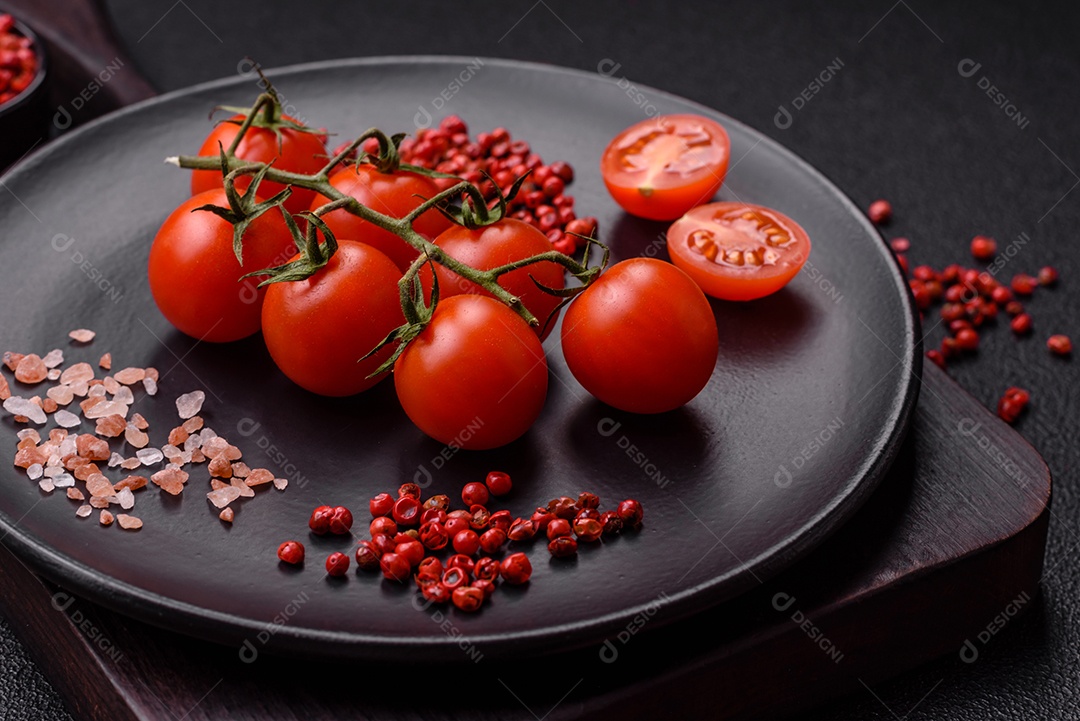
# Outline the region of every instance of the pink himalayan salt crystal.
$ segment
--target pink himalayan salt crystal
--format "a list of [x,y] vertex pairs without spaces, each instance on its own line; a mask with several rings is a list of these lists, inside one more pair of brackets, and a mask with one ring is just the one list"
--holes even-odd
[[89,343],[95,338],[96,334],[94,331],[86,329],[78,329],[69,332],[69,337],[73,340],[79,343]]
[[167,468],[156,473],[151,476],[151,481],[172,495],[178,495],[183,491],[184,483],[188,480],[189,474],[179,469]]
[[125,434],[125,440],[133,447],[139,449],[145,448],[149,442],[149,436],[144,432],[133,425],[129,425],[126,429]]
[[157,381],[148,377],[143,379],[142,383],[145,391],[149,396],[154,396],[158,393],[158,388]]
[[48,389],[46,395],[60,406],[66,406],[72,402],[74,395],[71,387],[66,385],[58,385]]
[[145,477],[133,475],[125,478],[115,484],[114,487],[117,491],[121,493],[125,490],[133,491],[145,487],[149,481]]
[[168,444],[177,447],[183,446],[190,434],[181,427],[176,427],[170,431],[168,438]]
[[73,428],[78,426],[82,423],[80,417],[66,410],[60,410],[56,412],[54,417],[58,425],[64,428]]
[[179,396],[176,401],[176,405],[180,419],[190,419],[197,415],[201,410],[205,399],[205,392],[198,390]]
[[120,526],[125,530],[140,530],[143,526],[143,521],[136,517],[126,514],[120,513],[122,514],[117,514],[116,519]]
[[35,354],[30,354],[23,357],[18,364],[15,371],[15,379],[20,382],[31,385],[39,383],[45,380],[48,373],[48,369],[41,357]]
[[210,460],[208,467],[209,472],[213,476],[227,479],[232,477],[232,467],[230,461],[222,455],[218,455]]
[[275,487],[279,491],[283,491],[287,488],[289,481],[283,478],[275,478],[273,482]]
[[61,370],[58,368],[54,368],[49,370],[47,375],[47,379],[51,381],[55,381],[59,379],[61,375]]
[[103,437],[110,438],[118,437],[123,434],[127,427],[127,423],[123,417],[118,414],[114,414],[97,419],[96,428],[96,434]]
[[234,510],[230,507],[226,507],[221,511],[219,515],[219,519],[227,523],[232,523],[234,520]]
[[81,434],[76,438],[78,455],[88,460],[95,461],[101,460],[106,462],[111,454],[108,443],[102,439],[89,434]]
[[38,480],[44,475],[44,469],[40,462],[29,466],[26,470],[27,475],[30,480]]
[[231,485],[207,493],[207,497],[216,508],[222,508],[237,499],[240,495],[240,489]]
[[108,462],[108,468],[114,468],[119,466],[123,463],[124,459],[119,453],[113,452]]
[[211,478],[211,484],[212,490],[219,490],[223,488],[228,487],[230,484],[216,478]]
[[87,504],[84,504],[77,509],[76,513],[77,517],[82,518],[86,518],[92,513],[93,507]]
[[264,468],[259,468],[251,471],[245,480],[247,485],[250,487],[254,487],[270,483],[274,481],[274,475],[268,470]]
[[41,437],[36,429],[28,428],[20,430],[17,434],[17,438],[22,441],[30,437],[35,445],[41,442]]
[[52,369],[56,368],[63,364],[64,356],[62,349],[55,349],[46,354],[42,359],[47,368]]
[[137,451],[136,454],[137,459],[144,465],[149,466],[163,461],[164,455],[162,451],[156,448],[145,448]]
[[99,362],[100,368],[107,371],[111,370],[112,364],[112,358],[111,353],[105,353],[101,358]]
[[183,423],[181,427],[189,434],[193,434],[201,430],[204,426],[204,420],[199,416],[195,416],[190,418]]
[[114,501],[121,506],[124,510],[130,510],[135,505],[135,499],[132,491],[128,488],[124,488],[117,493]]
[[11,396],[10,388],[7,379],[0,374],[0,400],[8,400]]
[[107,376],[103,381],[102,385],[106,393],[114,395],[120,390],[121,386],[112,376]]
[[67,385],[74,385],[83,381],[87,381],[92,380],[95,376],[93,368],[89,363],[82,362],[71,366],[64,370],[60,378],[61,383]]
[[87,419],[95,419],[109,415],[116,414],[126,418],[129,408],[127,404],[115,400],[98,403],[88,409],[84,410],[84,414]]
[[113,400],[124,404],[131,405],[135,402],[134,395],[130,388],[122,385],[114,395]]
[[47,493],[51,493],[55,490],[55,486],[53,480],[48,478],[42,478],[38,483],[39,487],[43,492]]
[[201,445],[201,449],[206,456],[210,458],[214,458],[224,454],[229,445],[225,439],[218,437],[212,437]]
[[92,496],[89,501],[89,504],[96,509],[100,509],[109,508],[111,495],[108,497],[104,496]]
[[107,510],[102,509],[99,516],[99,521],[102,526],[107,526],[111,525],[114,521],[114,517],[112,513]]
[[42,408],[47,414],[54,413],[58,407],[56,403],[52,400],[48,398],[42,399]]
[[75,480],[73,476],[67,473],[60,473],[53,478],[53,482],[57,488],[69,488],[74,486]]
[[12,396],[2,402],[4,409],[15,416],[25,418],[37,424],[43,424],[47,422],[47,417],[41,407],[29,400],[16,396]]
[[103,497],[110,496],[115,494],[115,490],[112,484],[102,474],[94,474],[87,479],[86,484],[86,490],[93,497]]
[[142,415],[138,413],[134,413],[131,418],[131,422],[137,429],[141,430],[145,430],[149,427],[149,423]]
[[69,487],[66,492],[68,498],[72,500],[81,501],[85,500],[85,497],[82,491],[74,487]]
[[253,489],[246,485],[242,479],[234,478],[231,481],[233,486],[239,489],[241,497],[254,497],[255,493]]
[[120,466],[123,470],[133,470],[143,465],[141,460],[137,457],[130,458],[124,459]]
[[160,380],[159,373],[157,369],[153,367],[148,367],[145,369],[146,377],[156,382]]
[[3,353],[2,359],[3,363],[7,366],[9,370],[13,372],[23,357],[23,354],[8,351]]
[[112,375],[117,382],[126,385],[130,385],[141,382],[146,376],[145,369],[142,368],[128,367]]
[[234,462],[232,465],[232,476],[240,478],[246,478],[251,474],[251,470],[244,462]]
[[70,387],[74,396],[79,397],[85,397],[88,392],[89,386],[87,381],[83,380],[71,384]]

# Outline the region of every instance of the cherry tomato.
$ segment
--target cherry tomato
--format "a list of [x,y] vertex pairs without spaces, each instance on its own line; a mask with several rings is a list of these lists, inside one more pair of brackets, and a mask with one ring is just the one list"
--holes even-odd
[[440,300],[431,322],[405,350],[395,364],[394,376],[398,399],[409,418],[424,432],[440,442],[471,450],[495,448],[511,442],[525,433],[540,414],[547,394],[548,376],[547,364],[539,338],[519,316],[499,301],[479,295],[460,295]]
[[[415,173],[400,171],[390,174],[380,172],[371,164],[361,164],[358,168],[353,165],[340,170],[330,177],[330,183],[341,192],[354,197],[362,204],[378,212],[397,218],[404,217],[424,200],[437,194],[440,190],[433,179]],[[395,234],[372,225],[342,208],[322,216],[323,220],[337,237],[362,241],[383,252],[404,272],[419,253],[415,249]],[[451,225],[450,221],[437,210],[432,209],[420,216],[413,225],[414,229],[429,240],[433,239]],[[329,199],[317,193],[311,204],[311,210],[327,203]]]
[[157,233],[150,250],[148,271],[150,290],[160,311],[176,328],[193,337],[212,342],[231,342],[251,335],[259,331],[261,308],[265,291],[257,287],[260,281],[254,278],[239,280],[246,273],[280,264],[295,253],[295,245],[281,214],[275,210],[262,214],[247,228],[243,243],[243,266],[238,262],[233,250],[233,226],[210,211],[195,210],[207,204],[229,207],[224,190],[218,189],[199,194],[180,205],[165,221]]
[[[273,130],[251,126],[236,148],[236,156],[247,161],[267,163],[273,161],[275,169],[304,174],[317,173],[328,161],[324,135],[284,128],[280,132],[280,138]],[[237,115],[226,121],[220,122],[210,133],[199,150],[199,156],[219,157],[219,144],[227,150],[235,137],[245,116]],[[223,178],[220,170],[197,170],[192,172],[191,187],[193,195],[223,186]],[[308,209],[315,191],[294,187],[291,195],[285,203],[286,209],[295,214]],[[264,198],[270,198],[284,189],[284,185],[265,180],[260,183],[257,193]],[[250,186],[250,176],[236,180],[235,187],[242,193]]]
[[618,204],[630,214],[654,220],[674,220],[696,205],[709,201],[721,186],[728,167],[730,152],[730,140],[724,128],[713,120],[700,116],[684,114],[660,116],[642,121],[628,128],[614,138],[607,147],[601,159],[601,173],[609,192]]
[[[525,222],[508,218],[491,225],[471,230],[461,226],[452,226],[437,237],[434,242],[453,258],[480,270],[486,270],[552,250],[551,244],[543,233]],[[530,265],[501,276],[499,282],[504,289],[521,298],[524,304],[541,323],[533,329],[544,339],[550,332],[556,319],[547,320],[562,299],[538,289],[532,278],[550,288],[561,289],[565,287],[564,269],[556,263],[547,261]],[[440,294],[443,298],[466,293],[472,293],[490,296],[488,292],[441,265],[437,265],[436,272],[439,282]],[[427,265],[421,272],[421,279],[426,292],[430,295],[432,270]]]
[[262,316],[264,341],[274,361],[286,376],[305,389],[324,396],[348,396],[368,389],[384,377],[367,378],[393,351],[388,347],[362,362],[357,361],[375,347],[392,330],[404,322],[396,283],[400,275],[398,268],[382,253],[363,243],[344,240],[325,266],[305,280],[276,282],[268,286]]
[[668,233],[668,250],[674,264],[689,274],[708,295],[727,300],[751,300],[771,294],[783,287],[797,275],[809,256],[811,244],[806,232],[791,219],[776,211],[762,206],[732,202],[719,202],[694,208],[672,225]]
[[714,315],[706,297],[690,277],[670,263],[648,258],[634,258],[614,265],[569,305],[562,324],[562,347],[568,367],[584,388],[600,400],[616,408],[634,413],[658,413],[674,409],[692,400],[709,381],[718,355],[718,334]]

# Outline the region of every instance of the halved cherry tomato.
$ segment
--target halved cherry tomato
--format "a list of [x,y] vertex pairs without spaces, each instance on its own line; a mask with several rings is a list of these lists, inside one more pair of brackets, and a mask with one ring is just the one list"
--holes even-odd
[[[247,161],[267,163],[273,161],[275,169],[304,174],[317,173],[327,161],[324,135],[282,127],[280,137],[271,129],[251,126],[236,149],[236,156]],[[244,119],[244,115],[238,115],[219,123],[209,134],[199,151],[200,156],[219,157],[219,145],[228,149]],[[192,195],[224,186],[220,170],[194,170],[191,179]],[[307,209],[315,192],[295,187],[284,207],[294,214]],[[285,185],[263,180],[258,189],[259,196],[268,199],[284,189]],[[250,175],[238,179],[235,185],[239,192],[244,193],[250,185]]]
[[674,220],[694,206],[711,200],[723,182],[730,156],[730,140],[724,128],[713,120],[700,116],[685,114],[661,116],[648,119],[631,126],[615,137],[607,147],[601,159],[601,172],[609,192],[619,205],[630,214],[654,220]]
[[735,202],[719,202],[694,208],[672,225],[667,234],[668,251],[674,263],[692,277],[707,294],[720,299],[745,301],[762,297],[778,291],[796,276],[809,256],[811,245],[808,235],[797,223],[779,212],[762,206]]
[[[354,197],[364,205],[376,211],[395,218],[402,218],[422,203],[439,192],[439,188],[433,179],[419,174],[400,170],[390,174],[382,173],[369,163],[344,168],[330,177],[330,183],[341,192]],[[372,225],[343,209],[337,209],[321,217],[337,238],[348,238],[369,244],[387,255],[404,272],[419,252],[395,234]],[[413,225],[414,229],[429,240],[433,239],[452,224],[438,210],[432,209],[420,216]],[[317,194],[311,204],[312,210],[330,201],[324,196]]]
[[439,442],[470,450],[490,449],[507,444],[524,434],[540,414],[547,394],[548,368],[543,349],[537,336],[515,312],[499,301],[479,295],[460,295],[440,300],[429,324],[406,348],[394,365],[395,388],[403,409],[418,428]]
[[[451,226],[433,241],[451,257],[477,269],[486,270],[552,250],[551,244],[545,235],[532,226],[519,220],[507,218],[490,225],[471,230],[462,226]],[[565,287],[565,277],[563,267],[549,260],[527,266],[501,276],[499,282],[504,289],[520,298],[526,307],[541,323],[533,329],[544,339],[550,332],[556,319],[548,319],[562,299],[539,289],[533,279],[550,288],[561,289]],[[440,296],[444,298],[467,293],[491,295],[486,291],[441,265],[437,265],[436,272],[439,282]],[[420,276],[426,293],[430,296],[431,282],[431,269],[426,265]]]
[[710,303],[692,279],[670,263],[651,258],[634,258],[613,265],[571,303],[564,316],[561,333],[563,354],[570,371],[582,386],[598,399],[618,409],[636,413],[658,413],[673,410],[692,400],[709,382],[718,354],[718,330]]
[[324,266],[307,279],[274,283],[268,286],[262,312],[262,324],[265,343],[274,361],[286,376],[305,389],[321,395],[338,397],[356,394],[376,384],[384,375],[368,378],[393,352],[389,346],[363,361],[357,362],[381,342],[389,332],[405,322],[396,284],[401,272],[387,256],[368,245],[350,240],[341,240],[337,251]]
[[261,308],[266,290],[257,288],[260,281],[254,278],[240,279],[247,273],[280,264],[295,253],[296,247],[282,216],[276,209],[264,213],[255,219],[246,230],[243,241],[243,266],[238,262],[233,249],[233,225],[211,212],[196,209],[205,205],[228,207],[225,191],[219,188],[192,197],[179,206],[165,221],[155,237],[149,254],[148,273],[150,290],[161,313],[178,329],[195,338],[211,342],[232,342],[256,333],[260,327]]

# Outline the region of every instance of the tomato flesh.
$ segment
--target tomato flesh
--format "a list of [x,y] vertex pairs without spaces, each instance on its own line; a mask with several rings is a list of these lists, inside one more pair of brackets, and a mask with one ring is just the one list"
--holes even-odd
[[[545,235],[532,226],[519,220],[507,218],[491,225],[470,229],[460,226],[451,226],[433,241],[451,257],[479,270],[486,270],[552,250],[551,245]],[[525,306],[539,321],[540,325],[533,328],[544,340],[550,332],[556,319],[550,317],[563,299],[543,291],[534,283],[533,279],[550,288],[561,289],[565,287],[564,267],[546,260],[502,275],[498,281],[504,289],[521,299]],[[435,271],[439,281],[440,297],[444,298],[467,293],[491,296],[486,290],[438,264]],[[432,271],[428,265],[419,274],[426,293],[430,296]]]
[[203,205],[229,206],[223,188],[198,194],[182,204],[167,218],[156,235],[149,254],[148,273],[150,290],[161,313],[178,329],[192,337],[211,342],[232,342],[259,332],[264,289],[258,289],[259,278],[240,279],[246,273],[271,267],[284,262],[295,253],[294,241],[280,213],[275,210],[261,215],[250,224],[243,238],[243,266],[238,262],[233,249],[233,226],[213,213],[196,209]]
[[794,278],[805,264],[811,249],[809,237],[797,223],[779,212],[763,206],[734,202],[720,202],[694,208],[673,224],[668,231],[668,250],[673,262],[693,278],[707,294],[720,299],[741,301],[757,299],[778,291]]
[[[286,128],[281,130],[280,139],[271,129],[250,127],[236,149],[236,157],[253,162],[274,163],[275,169],[304,174],[313,174],[319,171],[327,161],[324,136]],[[219,157],[219,146],[227,150],[234,139],[244,116],[236,115],[228,121],[219,123],[205,140],[199,151],[200,156]],[[194,170],[191,177],[192,195],[223,187],[223,176],[219,170]],[[292,193],[285,203],[285,208],[295,214],[307,209],[315,193],[311,190],[294,187]],[[263,179],[257,191],[260,197],[269,198],[284,189],[284,185]],[[250,185],[250,175],[236,179],[235,188],[244,193]]]
[[[433,179],[415,173],[400,171],[390,174],[381,173],[371,165],[363,164],[342,169],[330,177],[330,183],[341,192],[355,198],[362,204],[380,213],[395,218],[403,217],[420,205],[424,199],[432,197],[440,191]],[[344,209],[337,209],[321,217],[338,239],[357,240],[368,244],[387,255],[404,272],[418,255],[418,251],[393,233],[368,223]],[[428,240],[432,240],[452,224],[437,210],[432,209],[421,215],[413,224],[413,228]],[[330,201],[324,195],[316,194],[311,204],[312,211]]]
[[441,443],[471,450],[489,449],[502,446],[522,436],[532,425],[541,412],[547,394],[548,367],[540,341],[524,320],[501,302],[480,295],[460,295],[440,300],[431,322],[404,351],[395,364],[394,377],[398,398],[406,414],[420,430]]
[[400,275],[398,268],[387,256],[365,244],[345,239],[325,266],[305,280],[277,282],[268,286],[262,313],[263,336],[268,350],[277,365],[288,378],[307,390],[320,395],[338,397],[352,395],[370,388],[386,375],[368,378],[393,352],[389,346],[363,361],[357,362],[404,321],[396,282]]
[[694,206],[711,199],[723,182],[730,156],[730,140],[722,126],[710,119],[694,115],[667,115],[645,120],[626,129],[611,141],[601,158],[601,173],[610,194],[622,208],[633,215],[656,220],[674,220]]
[[675,266],[657,259],[637,258],[616,263],[571,303],[564,316],[561,333],[563,353],[570,371],[586,390],[600,400],[620,410],[646,414],[670,411],[691,401],[705,386],[711,377],[719,349],[717,325],[710,304],[695,282]]

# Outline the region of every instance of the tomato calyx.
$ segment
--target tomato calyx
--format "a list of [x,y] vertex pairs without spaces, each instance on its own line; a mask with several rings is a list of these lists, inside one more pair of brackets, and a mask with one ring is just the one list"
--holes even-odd
[[[243,265],[243,235],[253,221],[273,207],[281,206],[291,195],[292,189],[287,187],[268,200],[260,202],[256,196],[258,186],[270,169],[270,164],[244,166],[230,172],[228,156],[223,148],[219,146],[225,193],[229,204],[228,208],[210,204],[198,207],[193,211],[204,211],[213,213],[234,226],[233,251],[239,263]],[[248,174],[254,174],[252,180],[246,192],[241,195],[235,188],[236,177]]]
[[[431,321],[439,300],[439,287],[437,275],[432,266],[432,284],[430,304],[425,302],[424,291],[418,273],[413,273],[411,279],[407,273],[399,283],[402,308],[406,320],[404,324],[394,329],[376,346],[357,362],[362,362],[390,344],[398,344],[389,358],[374,371],[368,378],[376,377],[391,369],[410,343],[419,336]],[[421,256],[428,264],[433,263],[429,257]]]
[[477,193],[467,192],[458,207],[445,203],[435,207],[453,223],[472,230],[495,224],[507,216],[508,205],[516,196],[532,171],[530,170],[517,178],[505,194],[485,170],[482,174],[494,185],[497,196],[491,206],[471,183],[470,188],[476,189]]
[[[229,148],[229,153],[235,153],[243,136],[250,127],[265,129],[274,133],[280,151],[282,143],[282,133],[285,129],[316,135],[326,135],[325,130],[312,128],[285,116],[281,96],[262,72],[261,66],[254,62],[254,68],[260,77],[265,92],[259,95],[254,105],[249,108],[245,107],[221,105],[211,109],[210,118],[218,111],[226,111],[235,115],[220,122],[238,125],[241,129],[237,133]],[[243,120],[235,119],[236,115],[244,116]]]
[[[326,266],[338,249],[338,243],[334,234],[317,213],[305,212],[298,215],[306,221],[306,232],[302,233],[294,217],[282,206],[280,210],[299,251],[299,257],[281,265],[252,272],[242,276],[241,280],[257,276],[269,276],[259,284],[259,288],[275,283],[305,280]],[[323,206],[319,211],[328,212],[342,206],[341,201]],[[321,244],[317,236],[321,233],[325,239]]]

